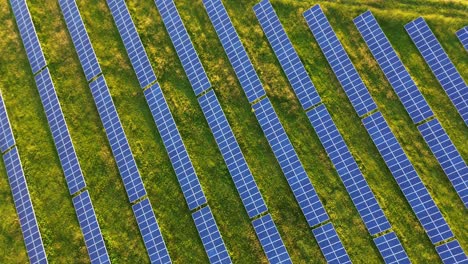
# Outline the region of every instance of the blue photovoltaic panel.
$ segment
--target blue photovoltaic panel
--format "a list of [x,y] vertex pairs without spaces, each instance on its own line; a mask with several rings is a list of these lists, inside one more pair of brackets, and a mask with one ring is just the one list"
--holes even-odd
[[211,264],[218,263],[223,264],[232,263],[216,223],[209,206],[207,206],[193,213],[192,216],[208,257]]
[[278,17],[273,8],[269,0],[263,0],[253,8],[263,30],[283,69],[303,108],[307,109],[319,103],[321,100],[315,88],[291,42],[280,22]]
[[84,236],[86,246],[90,257],[91,263],[110,263],[110,261],[106,247],[101,232],[90,197],[88,191],[85,191],[73,198],[73,202],[76,212],[80,226]]
[[0,149],[2,153],[9,149],[11,147],[15,145],[15,140],[12,132],[11,125],[9,120],[4,102],[3,97],[0,92]]
[[83,22],[77,6],[75,0],[59,0],[60,7],[64,16],[67,27],[70,34],[76,50],[83,69],[87,80],[90,81],[94,77],[101,73],[101,69],[98,62],[93,48]]
[[130,202],[133,202],[146,195],[146,192],[135,161],[123,129],[104,77],[101,74],[97,79],[90,83],[91,91],[107,136],[123,182]]
[[414,123],[418,123],[434,115],[430,107],[408,72],[374,17],[370,11],[367,11],[353,20],[355,24],[362,36],[377,62],[408,112]]
[[407,264],[411,263],[405,251],[398,238],[394,232],[391,232],[376,238],[373,240],[385,262],[388,264],[392,263]]
[[170,159],[173,167],[177,176],[189,209],[192,210],[206,203],[206,198],[203,192],[201,185],[193,167],[193,165],[188,154],[169,108],[160,88],[158,83],[156,83],[151,87],[144,91],[145,96],[153,117]]
[[468,50],[468,26],[466,26],[456,32],[456,34],[462,44],[467,52]]
[[462,117],[466,125],[468,125],[468,87],[437,39],[422,17],[421,17],[405,25],[406,30],[426,62],[453,103]]
[[268,259],[269,263],[282,263],[280,264],[290,263],[292,264],[290,257],[273,220],[270,214],[268,214],[257,219],[252,222],[253,226]]
[[347,263],[352,263],[341,241],[338,236],[334,227],[331,223],[329,223],[312,230],[315,237],[324,256],[328,263],[342,264]]
[[36,73],[41,69],[46,66],[46,62],[39,42],[33,22],[28,8],[25,0],[10,0],[13,12],[15,16],[18,27],[27,55],[30,65],[34,74]]
[[171,263],[171,260],[157,222],[157,220],[149,200],[147,198],[132,206],[138,225],[146,247],[151,263]]
[[187,76],[196,95],[198,95],[211,87],[210,83],[203,67],[186,30],[174,3],[173,0],[155,0],[156,5],[160,13],[166,28],[170,36],[172,42],[181,61]]
[[267,211],[266,205],[248,166],[235,137],[217,98],[213,90],[203,95],[198,99],[201,107],[219,148],[233,180],[239,193],[245,208],[250,218],[251,218]]
[[297,155],[268,98],[265,98],[253,105],[254,112],[267,139],[275,155],[299,205],[309,225],[314,226],[329,219],[329,218],[310,180]]
[[464,263],[468,263],[468,259],[466,254],[465,254],[458,241],[459,240],[454,240],[444,244],[440,245],[436,247],[437,252],[441,258],[444,264]]
[[361,116],[376,109],[377,107],[358,73],[337,37],[325,15],[319,5],[316,5],[303,13],[304,17],[308,25],[326,58],[359,116]]
[[73,194],[86,187],[86,186],[82,172],[64,117],[48,68],[47,68],[35,76],[35,80],[51,131],[59,157],[69,190],[70,194]]
[[31,263],[47,263],[46,255],[41,236],[31,200],[21,163],[17,148],[15,147],[3,156],[4,161],[16,209],[19,219],[28,255]]
[[373,235],[382,232],[391,228],[390,224],[383,212],[360,170],[358,165],[351,154],[346,144],[333,121],[325,106],[321,105],[307,112],[308,117],[316,132],[329,157],[333,163],[351,198],[366,226],[370,234]]
[[107,0],[110,10],[123,42],[141,87],[144,88],[155,81],[156,81],[156,77],[145,51],[142,43],[124,0]]
[[203,0],[203,3],[211,21],[223,46],[226,53],[244,91],[248,98],[249,102],[252,102],[266,94],[258,76],[254,69],[252,64],[245,50],[221,0]]
[[377,112],[363,119],[363,123],[384,160],[413,210],[432,242],[434,244],[450,238],[454,236],[450,228],[414,168],[380,112]]
[[465,205],[468,209],[468,167],[458,151],[437,119],[434,119],[419,126],[418,128],[432,152],[437,159],[442,168]]

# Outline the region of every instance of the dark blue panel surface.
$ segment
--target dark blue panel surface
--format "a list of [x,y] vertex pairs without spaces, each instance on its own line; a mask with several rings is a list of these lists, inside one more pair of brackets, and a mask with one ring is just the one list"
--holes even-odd
[[110,263],[110,260],[108,254],[101,232],[90,197],[88,191],[85,191],[73,198],[73,202],[76,212],[80,226],[84,236],[86,246],[90,257],[91,263]]
[[332,264],[337,264],[352,263],[341,241],[338,236],[334,226],[330,223],[327,224],[314,229],[313,228],[313,233],[325,258],[328,261],[326,262]]
[[406,69],[374,17],[370,11],[367,11],[353,20],[355,24],[380,67],[396,93],[400,99],[414,123],[418,123],[434,115],[427,102]]
[[464,264],[468,263],[468,259],[466,254],[465,254],[458,241],[459,240],[454,240],[444,244],[440,245],[436,247],[437,252],[441,258],[444,264],[455,264],[455,263],[459,264],[464,263]]
[[325,15],[319,5],[316,5],[303,13],[304,17],[308,25],[326,58],[348,97],[357,113],[360,116],[375,110],[377,107],[358,73],[337,37]]
[[68,30],[70,34],[77,53],[87,80],[90,81],[94,77],[101,73],[101,69],[98,62],[93,48],[83,22],[77,6],[75,0],[59,0],[59,2]]
[[198,95],[211,87],[210,83],[204,69],[194,48],[189,36],[177,10],[173,0],[155,0],[156,5],[160,13],[167,30],[188,78],[196,95]]
[[431,70],[455,106],[462,117],[466,125],[468,125],[468,87],[443,48],[423,18],[421,17],[405,25],[406,30]]
[[382,232],[391,228],[390,224],[387,219],[377,201],[361,172],[358,165],[354,159],[331,117],[324,105],[321,105],[307,112],[308,117],[328,155],[335,167],[346,188],[346,189],[371,235]]
[[315,88],[291,42],[280,22],[269,0],[264,0],[254,6],[254,11],[267,38],[279,61],[281,66],[304,109],[307,109],[319,103],[321,100]]
[[456,34],[462,44],[467,52],[468,50],[468,26],[466,26],[456,32]]
[[215,264],[225,264],[232,263],[222,238],[215,220],[209,207],[207,206],[195,212],[192,215],[197,229],[209,259],[210,263]]
[[437,243],[450,238],[454,236],[450,228],[415,170],[384,118],[380,112],[377,112],[363,119],[363,123],[380,153],[414,212],[433,244]]
[[255,71],[251,62],[230,19],[224,6],[220,0],[203,0],[203,3],[211,21],[223,46],[225,51],[245,93],[247,96],[250,103],[265,95],[265,91],[256,72]]
[[1,152],[4,152],[16,144],[12,131],[11,126],[6,109],[4,102],[3,97],[0,92],[0,148]]
[[144,92],[145,96],[153,117],[170,159],[173,167],[177,176],[189,209],[192,210],[206,203],[206,198],[204,194],[198,178],[195,172],[194,168],[181,137],[169,108],[160,88],[157,82]]
[[391,232],[376,238],[373,240],[386,264],[390,263],[409,264],[411,263],[405,251],[398,238],[394,232]]
[[156,218],[149,200],[147,198],[132,206],[134,213],[150,259],[151,263],[157,263],[161,264],[166,263],[172,263],[168,252]]
[[90,83],[91,91],[107,136],[122,179],[130,202],[133,202],[146,195],[146,192],[135,161],[119,118],[104,77],[102,75]]
[[241,198],[245,208],[251,218],[267,211],[266,205],[248,166],[235,137],[217,98],[213,90],[203,95],[198,99],[206,119],[212,131],[218,146]]
[[329,219],[329,218],[310,180],[297,155],[268,98],[264,98],[253,106],[257,119],[275,155],[299,205],[309,225],[314,226]]
[[292,264],[290,257],[273,220],[270,214],[268,214],[257,219],[252,222],[253,226],[268,259],[269,263],[279,263],[283,264],[290,263]]
[[73,194],[86,187],[86,186],[82,172],[66,123],[50,74],[47,68],[35,76],[36,83],[48,122],[54,141],[64,173],[70,194]]

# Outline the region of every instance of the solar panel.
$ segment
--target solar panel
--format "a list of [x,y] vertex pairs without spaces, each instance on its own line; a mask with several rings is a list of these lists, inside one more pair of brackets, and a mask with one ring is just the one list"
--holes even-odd
[[208,256],[210,263],[214,264],[217,263],[232,263],[216,223],[209,206],[206,206],[192,214],[196,227],[200,236],[206,252]]
[[257,219],[252,222],[256,233],[259,239],[268,259],[269,263],[292,263],[290,257],[272,218],[270,214],[268,214]]
[[46,66],[46,62],[39,42],[33,22],[28,8],[25,0],[10,0],[13,12],[15,16],[17,25],[25,48],[30,65],[34,74],[38,72],[41,69]]
[[338,236],[334,227],[331,223],[328,223],[312,230],[315,237],[324,256],[328,263],[338,263],[342,264],[347,263],[352,263],[341,241]]
[[462,44],[467,52],[468,50],[468,26],[465,26],[456,32],[456,34]]
[[169,108],[160,88],[157,82],[148,89],[144,91],[145,96],[150,109],[172,164],[177,176],[190,211],[206,203],[206,198],[204,194],[198,178],[193,167],[193,165],[188,154]]
[[321,102],[320,97],[317,92],[301,61],[276,14],[269,0],[263,0],[253,8],[263,30],[283,69],[303,108],[307,109]]
[[451,230],[414,168],[380,112],[377,112],[363,119],[363,123],[380,153],[417,217],[431,240],[433,244],[446,240],[454,236]]
[[86,246],[90,257],[91,263],[111,263],[108,254],[100,228],[94,211],[88,191],[85,191],[73,198],[73,202],[76,212],[80,226],[84,236]]
[[376,109],[377,107],[358,73],[337,37],[325,15],[319,5],[315,5],[310,9],[304,12],[304,17],[308,25],[326,58],[359,116],[361,116]]
[[411,263],[405,251],[398,238],[394,232],[391,232],[377,238],[373,239],[386,264],[395,263],[401,263],[399,264],[407,263],[407,264]]
[[233,68],[248,99],[251,103],[260,98],[266,94],[258,76],[254,69],[252,64],[229,17],[225,8],[221,0],[203,0],[203,3],[210,19],[221,42]]
[[35,80],[48,122],[54,141],[70,193],[73,194],[86,187],[86,185],[70,135],[64,117],[48,68],[46,68],[35,76]]
[[156,0],[155,2],[172,42],[181,61],[184,69],[193,89],[194,89],[196,95],[198,95],[211,87],[210,83],[203,67],[186,30],[174,3],[173,0]]
[[89,84],[98,111],[103,124],[115,159],[127,193],[130,202],[133,202],[146,195],[146,192],[135,161],[123,129],[104,77],[102,75]]
[[444,264],[463,263],[468,263],[468,259],[466,254],[465,254],[458,241],[459,240],[453,240],[445,244],[440,245],[436,247],[437,252],[441,258]]
[[87,80],[90,81],[94,77],[101,73],[101,69],[97,60],[96,56],[85,27],[80,14],[77,6],[75,0],[59,0],[60,7],[64,16],[67,27],[70,34],[76,50],[83,69]]
[[367,11],[353,20],[355,24],[380,67],[412,119],[414,123],[418,123],[434,115],[426,100],[418,89],[415,83],[406,69],[374,17],[370,11]]
[[460,197],[465,205],[465,207],[468,207],[468,167],[462,157],[437,119],[432,120],[417,127],[418,128],[432,152],[437,159],[442,168]]
[[309,225],[314,226],[329,219],[329,218],[310,180],[297,155],[268,98],[265,98],[253,105],[254,112],[267,139],[275,155],[299,205]]
[[0,92],[0,148],[1,152],[4,152],[16,144],[15,141],[12,131],[11,126],[6,109],[4,102],[3,97]]
[[236,139],[217,98],[213,90],[212,90],[198,98],[198,100],[203,112],[212,132],[233,180],[242,200],[245,208],[250,218],[251,218],[267,211],[266,205],[248,166]]
[[406,30],[426,62],[437,79],[462,117],[466,125],[468,125],[468,87],[439,42],[428,26],[424,19],[420,17],[404,26]]
[[172,263],[164,241],[160,229],[158,225],[157,220],[149,200],[147,198],[132,206],[133,211],[146,247],[151,263]]
[[156,81],[156,77],[145,51],[142,43],[124,0],[107,0],[107,2],[114,20],[120,34],[129,57],[136,74],[141,87],[144,88],[155,81]]
[[316,132],[329,157],[333,163],[351,198],[366,226],[371,235],[377,234],[391,228],[391,226],[361,172],[358,165],[351,154],[346,144],[338,130],[325,106],[323,104],[307,112],[308,117]]
[[16,209],[19,219],[24,239],[26,245],[27,253],[31,263],[47,263],[46,255],[34,210],[21,163],[17,148],[15,146],[2,157],[4,161]]

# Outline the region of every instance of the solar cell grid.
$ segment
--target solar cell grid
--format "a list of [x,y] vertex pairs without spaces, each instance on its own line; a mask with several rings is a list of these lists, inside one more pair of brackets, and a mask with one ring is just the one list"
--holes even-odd
[[225,264],[232,263],[220,233],[217,225],[213,216],[210,208],[206,206],[192,214],[196,227],[200,236],[206,252],[208,256],[210,263],[214,264],[219,263]]
[[148,253],[151,263],[172,263],[164,241],[155,215],[149,200],[147,198],[132,206],[133,211],[136,219]]
[[280,22],[269,0],[264,0],[254,6],[254,11],[267,38],[279,61],[281,66],[304,109],[307,109],[319,103],[321,100],[315,88],[291,42]]
[[98,62],[93,48],[83,22],[77,6],[75,0],[59,0],[60,7],[64,16],[67,27],[70,34],[86,77],[87,80],[89,81],[100,73],[101,69]]
[[394,232],[391,232],[376,238],[375,237],[374,242],[376,245],[386,264],[396,263],[403,264],[407,264],[411,263],[405,251],[398,238]]
[[315,5],[310,9],[304,12],[304,17],[308,25],[326,58],[335,74],[348,97],[359,116],[361,116],[376,109],[377,107],[358,73],[336,35],[322,10],[319,5]]
[[168,154],[179,181],[181,187],[190,210],[192,210],[206,203],[206,198],[203,192],[201,185],[193,167],[193,165],[188,154],[169,108],[160,88],[158,83],[156,83],[144,92],[146,99]]
[[408,112],[414,123],[418,123],[434,115],[430,107],[408,72],[374,17],[369,10],[354,19],[354,23],[358,29],[377,62]]
[[106,83],[104,78],[102,75],[89,84],[98,111],[103,124],[115,159],[122,179],[130,202],[133,202],[146,195],[146,192],[135,161],[126,137],[116,110]]
[[88,191],[85,191],[73,198],[73,202],[76,212],[80,226],[84,236],[86,246],[90,257],[91,263],[110,263],[110,260],[108,254],[101,232],[90,197]]
[[418,128],[432,152],[437,159],[442,168],[465,205],[468,209],[468,167],[458,151],[437,119],[432,120],[417,127]]
[[432,242],[434,244],[450,238],[454,236],[451,230],[414,168],[380,112],[377,112],[363,119],[363,123],[384,160],[413,210]]
[[10,0],[11,5],[22,40],[23,44],[25,48],[30,65],[34,74],[38,72],[41,69],[46,66],[46,62],[39,42],[33,22],[28,8],[25,0]]
[[443,48],[423,18],[421,17],[405,25],[406,30],[424,59],[439,82],[462,117],[466,125],[468,125],[468,87]]
[[257,219],[252,222],[256,233],[259,239],[268,259],[269,263],[281,263],[283,264],[288,263],[292,263],[289,254],[286,249],[279,233],[276,227],[270,214],[268,214]]
[[51,77],[48,69],[47,68],[35,76],[35,80],[48,122],[64,173],[70,194],[73,194],[86,187],[86,186],[82,172],[66,123]]
[[462,44],[467,52],[468,50],[468,26],[465,26],[456,32],[456,34]]
[[299,205],[309,225],[314,226],[329,219],[329,218],[308,176],[300,161],[275,112],[268,98],[265,98],[253,105],[255,114],[275,156],[277,159]]
[[203,0],[203,3],[210,19],[221,42],[233,68],[248,99],[251,103],[266,94],[258,76],[254,69],[252,64],[228,15],[223,3],[219,0]]
[[352,263],[341,241],[338,236],[334,227],[331,223],[328,223],[312,230],[315,237],[324,256],[328,263],[332,264],[333,263],[337,264]]
[[454,240],[444,244],[440,245],[436,247],[437,252],[442,260],[444,264],[463,263],[468,263],[468,259],[467,256],[462,249],[458,240]]
[[107,0],[110,10],[122,39],[135,72],[141,87],[144,88],[155,81],[157,80],[142,43],[124,0]]
[[308,117],[316,132],[329,157],[333,163],[351,198],[366,226],[370,234],[373,235],[382,232],[391,228],[390,224],[385,216],[374,195],[367,183],[352,155],[324,105],[321,105],[307,112]]
[[31,199],[18,152],[17,148],[15,147],[7,152],[3,157],[7,174],[13,197],[14,202],[19,219],[26,247],[27,253],[31,263],[48,263],[42,240]]
[[223,157],[241,198],[245,208],[251,218],[267,211],[266,205],[254,179],[235,137],[217,98],[213,90],[203,95],[198,99],[201,107]]
[[182,21],[174,3],[173,0],[155,0],[156,5],[160,13],[166,28],[173,43],[179,58],[181,61],[184,69],[193,89],[194,89],[196,96],[212,86],[211,85],[203,67]]
[[4,152],[16,144],[15,141],[12,131],[11,126],[6,109],[4,102],[3,97],[0,92],[0,148],[1,152]]

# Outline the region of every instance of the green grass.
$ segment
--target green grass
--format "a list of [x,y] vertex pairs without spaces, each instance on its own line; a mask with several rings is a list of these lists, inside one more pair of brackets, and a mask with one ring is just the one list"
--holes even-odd
[[[468,22],[468,5],[465,1],[314,1],[272,0],[273,5],[321,96],[413,263],[440,263],[439,258],[350,104],[303,19],[302,12],[319,2],[378,105],[463,247],[468,249],[468,213],[373,58],[352,22],[353,18],[368,9],[372,11],[464,159],[468,161],[468,137],[467,128],[404,30],[403,25],[420,15],[424,16],[464,78],[468,80],[468,55],[453,33]],[[148,263],[148,258],[90,92],[56,1],[30,0],[28,3],[88,186],[109,253],[114,263]],[[0,4],[0,79],[0,87],[9,113],[48,257],[51,263],[89,263],[83,240],[35,84],[9,4],[3,0]],[[159,135],[105,1],[78,1],[79,7],[117,108],[170,253],[174,263],[204,263],[207,258]],[[235,263],[267,263],[264,255],[223,160],[167,34],[153,1],[127,0],[130,10],[189,153],[231,256]],[[323,263],[324,259],[274,157],[229,63],[201,1],[177,1],[177,6],[244,154],[292,258],[295,263]],[[378,263],[382,261],[353,204],[293,93],[251,9],[257,0],[223,1],[276,110],[352,260],[356,263]],[[5,171],[0,164],[0,263],[24,263],[28,261]]]

